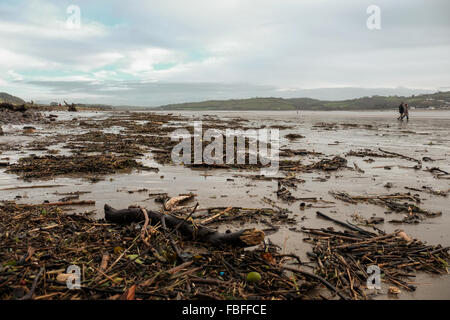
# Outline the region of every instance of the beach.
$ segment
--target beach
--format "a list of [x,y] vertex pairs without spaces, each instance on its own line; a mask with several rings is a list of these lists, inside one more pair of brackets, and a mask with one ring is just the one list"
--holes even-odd
[[[192,193],[199,204],[197,211],[208,208],[284,208],[292,222],[279,224],[277,232],[265,236],[287,253],[298,255],[302,261],[308,260],[307,253],[312,246],[302,240],[306,237],[301,228],[327,228],[331,222],[317,217],[316,212],[321,212],[338,220],[371,227],[370,218],[383,218],[376,226],[388,234],[400,228],[409,236],[432,245],[450,246],[450,218],[448,210],[450,185],[450,132],[450,111],[410,110],[410,121],[398,121],[396,111],[329,111],[273,111],[155,112],[156,119],[147,111],[81,111],[77,112],[55,111],[43,111],[45,119],[51,114],[56,116],[56,121],[28,124],[34,127],[33,131],[23,132],[27,123],[2,125],[4,135],[0,137],[0,161],[6,164],[0,168],[0,200],[23,204],[41,204],[45,201],[52,203],[68,201],[63,195],[77,195],[70,200],[81,201],[96,201],[93,205],[64,206],[68,213],[85,212],[96,219],[104,219],[104,204],[120,209],[133,205],[155,210],[162,208],[153,195],[166,194],[170,197]],[[209,128],[278,128],[280,132],[280,149],[285,153],[280,156],[280,164],[285,160],[297,161],[305,167],[301,170],[284,170],[282,164],[276,177],[281,178],[294,174],[294,185],[284,186],[287,192],[280,191],[279,179],[261,178],[259,169],[194,167],[171,163],[156,157],[161,149],[170,148],[167,140],[154,144],[149,137],[170,135],[175,128],[191,128],[194,121],[201,121]],[[38,174],[24,178],[23,171],[12,169],[19,159],[30,155],[68,157],[104,155],[106,150],[94,145],[108,146],[108,138],[120,143],[120,136],[130,141],[134,149],[126,154],[136,161],[136,165],[124,169],[85,174],[76,172],[42,176]],[[413,281],[418,285],[414,292],[403,291],[394,297],[381,292],[373,298],[416,299],[450,299],[450,279],[447,275],[436,276],[419,272]],[[418,207],[431,215],[420,215],[420,219],[408,220],[408,212],[394,211],[378,199],[368,202],[366,198],[408,193]],[[346,160],[346,165],[336,170],[317,170],[308,165],[338,156]],[[239,229],[243,224],[230,218],[228,223],[217,225],[218,230]],[[260,219],[245,220],[245,227],[268,228]],[[343,194],[352,197],[363,197],[355,202],[344,201],[335,194]],[[111,149],[106,154],[116,155],[118,150]],[[285,136],[290,134],[302,135],[289,139]]]

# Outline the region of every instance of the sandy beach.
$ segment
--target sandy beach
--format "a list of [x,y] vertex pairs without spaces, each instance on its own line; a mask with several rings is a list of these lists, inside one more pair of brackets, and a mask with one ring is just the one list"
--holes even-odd
[[[289,218],[294,219],[294,223],[280,224],[276,233],[266,236],[286,253],[293,253],[306,261],[311,245],[303,241],[302,227],[321,228],[330,226],[330,222],[316,216],[317,210],[339,220],[365,226],[370,218],[384,218],[376,227],[388,233],[401,229],[409,236],[433,245],[450,246],[450,218],[448,213],[450,178],[445,172],[450,172],[450,111],[427,111],[411,110],[409,122],[396,120],[395,112],[377,111],[365,112],[316,112],[310,111],[290,112],[157,112],[158,118],[172,117],[164,126],[168,129],[159,135],[167,135],[175,128],[192,126],[193,120],[201,120],[212,128],[216,126],[233,128],[238,122],[246,128],[280,127],[280,149],[307,151],[289,156],[281,156],[280,160],[300,160],[305,166],[321,159],[339,156],[348,160],[345,167],[335,171],[309,170],[293,173],[296,179],[305,180],[288,189],[290,197],[307,200],[283,200],[278,194],[278,179],[257,179],[259,171],[234,168],[193,168],[156,161],[153,145],[136,142],[142,149],[142,154],[135,156],[137,163],[159,170],[142,170],[134,168],[121,172],[90,175],[78,174],[59,174],[54,176],[25,178],[9,169],[21,159],[33,155],[76,156],[76,149],[70,142],[76,142],[77,148],[102,133],[106,136],[93,143],[106,145],[108,135],[122,135],[124,139],[134,140],[129,128],[120,125],[126,123],[145,127],[154,120],[145,120],[146,112],[135,113],[116,111],[45,112],[43,116],[56,115],[57,121],[31,124],[35,129],[26,133],[21,129],[28,124],[3,125],[4,136],[0,136],[0,162],[7,163],[0,170],[0,200],[14,201],[18,204],[39,204],[45,201],[52,203],[61,201],[62,194],[78,193],[76,201],[95,201],[95,205],[64,206],[68,212],[86,212],[97,219],[104,218],[103,206],[107,204],[119,209],[135,205],[159,211],[160,205],[151,194],[166,194],[171,197],[192,192],[199,204],[198,210],[214,207],[269,208],[277,207],[287,209]],[[385,206],[365,201],[347,202],[334,196],[333,192],[354,196],[371,197],[408,193],[420,199],[419,208],[439,215],[410,223],[391,223],[408,217],[408,212],[394,212]],[[418,273],[414,281],[418,289],[412,293],[404,290],[395,299],[450,299],[450,277]],[[216,226],[221,230],[239,228],[241,223],[231,220],[225,225]],[[246,221],[245,227],[268,228],[261,220]],[[140,135],[151,137],[157,135],[157,131],[149,132],[141,130]],[[85,150],[82,155],[99,155],[98,150]],[[299,134],[304,138],[286,139],[287,134]],[[80,136],[93,133],[88,140],[76,140]],[[374,298],[394,298],[383,292]],[[281,169],[277,177],[287,176]]]

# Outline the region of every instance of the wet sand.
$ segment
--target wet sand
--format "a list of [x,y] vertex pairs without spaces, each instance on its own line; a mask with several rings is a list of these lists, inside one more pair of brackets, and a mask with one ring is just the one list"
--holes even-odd
[[[373,216],[385,218],[385,222],[377,227],[389,232],[402,228],[410,236],[429,243],[450,246],[450,235],[449,198],[416,191],[422,200],[420,207],[433,212],[442,212],[442,216],[427,219],[418,224],[391,224],[389,220],[402,218],[402,214],[386,214],[386,208],[369,204],[348,204],[334,198],[328,191],[344,191],[353,195],[374,195],[409,192],[404,187],[421,188],[427,186],[435,190],[449,190],[450,180],[435,178],[429,171],[409,169],[416,163],[400,158],[373,158],[374,162],[365,162],[362,157],[345,156],[351,168],[355,162],[365,173],[348,170],[325,172],[300,173],[296,176],[306,181],[290,192],[297,197],[316,197],[333,203],[312,203],[314,207],[300,210],[299,201],[289,204],[281,202],[276,196],[277,182],[256,180],[244,176],[260,173],[229,169],[190,169],[182,166],[168,165],[162,166],[154,161],[151,152],[139,160],[146,165],[159,167],[160,172],[136,171],[126,173],[106,175],[104,180],[94,183],[83,178],[59,177],[51,180],[26,182],[0,168],[0,196],[0,200],[14,200],[19,203],[42,203],[45,199],[53,203],[62,197],[59,193],[82,191],[91,192],[80,195],[80,200],[96,200],[96,206],[76,207],[76,212],[95,210],[94,215],[99,218],[103,218],[103,206],[106,202],[113,207],[124,208],[134,204],[156,209],[160,208],[148,194],[166,192],[171,196],[189,192],[195,193],[200,208],[237,206],[251,208],[262,208],[270,206],[261,200],[265,197],[274,200],[278,206],[289,209],[297,221],[296,229],[300,230],[302,226],[315,228],[331,226],[329,222],[316,217],[317,210],[343,221],[352,221],[352,215],[356,213],[367,219]],[[450,111],[423,111],[411,110],[409,123],[396,121],[397,113],[391,112],[263,112],[171,112],[175,115],[197,118],[201,115],[214,115],[220,119],[235,118],[249,119],[256,127],[262,124],[267,126],[276,125],[293,126],[293,128],[280,130],[281,136],[291,133],[302,134],[305,138],[292,141],[282,138],[280,147],[320,152],[327,156],[344,155],[351,150],[382,148],[418,159],[428,157],[436,161],[423,162],[423,167],[438,167],[446,172],[450,171]],[[61,132],[79,134],[87,131],[72,127],[36,125],[36,134],[24,135],[20,126],[3,126],[6,136],[0,136],[0,143],[14,143],[18,149],[1,151],[0,158],[9,158],[8,162],[13,163],[29,154],[42,154],[46,152],[27,150],[24,145]],[[402,290],[399,299],[450,299],[450,276],[435,277],[417,273],[416,283],[418,287],[413,294]],[[312,248],[301,240],[306,236],[300,232],[292,231],[292,226],[282,226],[278,232],[268,237],[275,243],[283,247],[286,253],[292,252],[298,254],[302,260],[307,261],[305,254]],[[118,112],[80,112],[76,113],[56,112],[59,122],[73,118],[104,120]],[[1,190],[17,186],[32,186],[37,185],[62,185],[58,187],[11,190]],[[314,157],[300,157],[304,163],[314,162]],[[319,123],[334,124],[334,128],[329,130]],[[121,128],[103,129],[110,132],[120,132]],[[394,187],[388,189],[383,186],[390,181]],[[146,188],[146,192],[127,192]],[[70,154],[64,148],[59,154]],[[379,298],[392,298],[382,293]],[[56,145],[49,148],[60,149],[62,145]],[[389,171],[383,166],[393,166]]]

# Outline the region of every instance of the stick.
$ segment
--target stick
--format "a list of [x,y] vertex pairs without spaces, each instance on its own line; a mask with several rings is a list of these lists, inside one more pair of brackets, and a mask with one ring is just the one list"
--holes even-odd
[[19,186],[6,188],[0,189],[0,191],[16,190],[27,189],[44,188],[48,188],[63,187],[67,185],[35,185],[33,186]]
[[144,225],[141,230],[141,238],[145,245],[150,246],[150,245],[146,239],[146,235],[147,229],[149,223],[149,219],[148,214],[146,210],[147,209],[141,208],[142,212],[143,213],[145,217],[145,221]]
[[185,219],[170,232],[170,234],[173,233],[175,233],[179,228],[182,225],[191,217],[196,210],[199,204],[198,202],[197,202],[193,209]]
[[21,300],[27,300],[31,299],[37,286],[37,284],[44,271],[44,267],[41,267],[40,270],[37,275],[36,275],[32,285],[31,289],[27,294],[20,298],[18,299]]
[[[210,242],[210,244],[219,246],[224,245],[229,245],[239,247],[246,247],[258,245],[264,240],[264,232],[259,230],[251,229],[245,229],[231,233],[221,233],[203,226],[195,226],[190,222],[182,223],[183,219],[178,218],[171,215],[149,210],[147,212],[152,224],[156,224],[164,221],[167,227],[171,229],[175,228],[179,225],[179,231],[183,237],[189,240]],[[129,209],[117,210],[105,204],[105,219],[108,221],[121,224],[128,224],[134,222],[138,222],[144,220],[142,210],[134,208]]]
[[232,209],[233,209],[233,207],[229,207],[227,208],[221,212],[214,215],[210,217],[206,218],[200,222],[200,224],[205,225],[210,223],[217,218],[224,214]]
[[306,271],[300,270],[295,268],[284,266],[282,266],[283,269],[299,273],[303,275],[314,279],[317,280],[323,284],[329,289],[337,294],[340,298],[344,300],[349,300],[339,292],[336,287],[335,287],[329,282],[323,278],[319,276]]
[[369,238],[371,239],[367,240],[350,244],[342,245],[334,247],[332,248],[335,249],[341,249],[351,247],[357,247],[361,245],[367,244],[381,240],[387,239],[390,238],[395,237],[400,231],[394,233],[377,237]]
[[387,151],[380,148],[379,149],[378,147],[379,151],[389,154],[397,156],[411,161],[418,162],[420,165],[421,163],[421,161],[417,159],[412,158],[408,156],[403,155],[398,153]]
[[358,232],[367,236],[373,236],[374,234],[358,227],[353,226],[348,224],[332,218],[318,211],[315,213],[320,217],[324,218],[344,227],[350,229],[350,230]]
[[45,203],[33,205],[19,205],[20,207],[25,208],[31,208],[42,205],[43,206],[58,206],[77,205],[95,205],[95,201],[87,200],[84,200],[80,201],[71,201],[63,202]]

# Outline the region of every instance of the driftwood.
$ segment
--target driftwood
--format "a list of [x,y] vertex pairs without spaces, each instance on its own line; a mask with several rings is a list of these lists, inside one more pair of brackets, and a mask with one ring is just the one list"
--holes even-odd
[[[191,222],[166,214],[150,210],[146,210],[151,225],[164,224],[169,229],[177,229],[185,239],[198,241],[207,242],[213,245],[222,246],[228,245],[238,247],[248,247],[260,244],[264,239],[264,232],[259,230],[251,229],[246,229],[235,232],[231,232],[221,233],[211,229],[201,226],[194,226]],[[105,219],[110,222],[122,224],[128,224],[134,222],[145,221],[145,216],[143,212],[140,208],[134,208],[117,210],[105,204],[104,208],[105,214]]]
[[65,100],[64,103],[68,108],[68,111],[71,112],[77,112],[77,110],[76,106],[72,103],[70,106]]
[[[91,200],[82,200],[80,201],[65,201],[49,203],[43,203],[40,205],[45,206],[60,206],[79,205],[95,205],[95,201]],[[26,207],[32,208],[36,205],[18,205],[23,208]]]
[[378,148],[378,150],[384,153],[395,156],[411,161],[416,162],[420,164],[421,164],[421,161],[417,159],[404,155],[394,152],[384,150],[380,148]]

